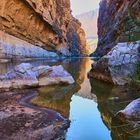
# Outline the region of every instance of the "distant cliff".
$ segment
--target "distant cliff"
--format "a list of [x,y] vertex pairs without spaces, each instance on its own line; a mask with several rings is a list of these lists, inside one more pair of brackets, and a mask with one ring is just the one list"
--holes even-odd
[[82,27],[84,30],[86,34],[86,38],[97,38],[97,25],[98,13],[98,9],[95,10],[94,10],[81,14],[76,16],[77,19],[82,23]]
[[[26,47],[25,42],[22,43],[22,39],[23,40],[33,45],[42,48],[49,51],[53,51],[60,55],[68,56],[72,56],[87,55],[88,51],[87,52],[86,45],[85,34],[81,27],[81,23],[77,20],[71,15],[70,2],[69,0],[35,0],[37,1],[31,0],[1,0],[0,3],[0,29],[3,33],[1,34],[6,33],[12,35],[10,41],[9,35],[8,38],[8,47],[11,46],[10,47],[15,49],[16,47],[15,46],[10,44],[11,40],[13,44],[13,36],[20,40],[24,47]],[[3,50],[3,44],[6,44],[7,42],[3,42],[7,39],[2,39],[0,35],[1,46],[0,44],[0,46]],[[0,52],[0,53],[4,53],[8,55],[7,51],[3,52]],[[29,51],[28,48],[27,51]]]
[[76,16],[77,19],[81,22],[82,26],[83,30],[84,29],[86,36],[87,41],[87,45],[89,48],[90,53],[94,52],[97,47],[98,36],[97,35],[97,25],[98,13],[98,9],[94,10],[84,13],[81,14]]

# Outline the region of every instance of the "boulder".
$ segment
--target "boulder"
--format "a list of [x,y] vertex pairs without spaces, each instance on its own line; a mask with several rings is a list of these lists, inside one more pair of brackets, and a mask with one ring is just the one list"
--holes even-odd
[[0,87],[1,91],[6,91],[12,89],[18,89],[35,87],[51,85],[58,84],[73,84],[74,82],[74,80],[72,76],[66,71],[64,69],[61,65],[59,66],[51,66],[53,67],[47,66],[42,66],[34,67],[29,63],[22,63],[22,64],[15,66],[16,67],[12,70],[0,76]]
[[117,117],[123,119],[134,121],[140,121],[140,98],[138,99],[137,99],[131,102],[125,109],[120,111],[117,113]]
[[135,41],[137,42],[125,43],[118,43],[107,55],[103,56],[100,60],[95,63],[93,63],[91,73],[90,71],[90,76],[100,80],[112,83],[116,85],[123,85],[128,84],[131,82],[133,74],[135,73],[137,64],[138,62],[138,52],[140,45],[140,41]]

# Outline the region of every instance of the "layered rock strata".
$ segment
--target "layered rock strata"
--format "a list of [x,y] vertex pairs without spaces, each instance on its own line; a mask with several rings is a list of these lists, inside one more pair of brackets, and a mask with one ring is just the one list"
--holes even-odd
[[54,51],[58,53],[59,54],[66,56],[70,56],[73,54],[77,56],[82,55],[87,55],[85,35],[83,30],[81,29],[81,25],[79,21],[77,20],[71,15],[70,2],[69,0],[55,0],[57,1],[49,0],[11,0],[12,1],[5,0],[1,0],[0,3],[0,30],[16,37],[41,48],[44,48],[45,50]]
[[119,42],[132,42],[136,41],[140,39],[140,12],[137,11],[140,11],[140,1],[138,0],[112,0],[102,0],[100,4],[99,14],[98,23],[98,39],[99,37],[98,47],[96,51],[96,54],[102,56],[106,54]]
[[99,39],[98,46],[95,53],[93,54],[96,56],[101,56],[102,58],[95,64],[94,64],[90,74],[92,77],[105,81],[118,85],[122,85],[129,84],[137,73],[138,65],[139,61],[140,33],[140,15],[138,11],[140,10],[140,1],[138,0],[121,0],[123,1],[117,0],[113,1],[109,0],[102,0],[100,4],[99,16],[98,21],[98,35]]
[[16,58],[14,59],[21,58],[50,58],[55,57],[53,58],[59,57],[56,53],[52,52],[50,52],[37,46],[31,44],[27,42],[15,37],[5,33],[1,31],[0,32],[0,58],[4,58],[2,59],[9,58],[7,59]]

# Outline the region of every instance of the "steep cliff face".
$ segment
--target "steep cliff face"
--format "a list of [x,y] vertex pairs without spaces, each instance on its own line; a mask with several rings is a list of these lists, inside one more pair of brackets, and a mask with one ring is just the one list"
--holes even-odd
[[[70,56],[73,54],[78,55],[85,55],[87,54],[86,45],[86,41],[84,37],[85,36],[82,29],[81,28],[81,24],[71,15],[70,2],[69,0],[15,0],[1,0],[0,3],[0,30],[1,30],[7,33],[30,43],[34,45],[50,51],[54,51],[58,53],[63,55]],[[73,42],[74,41],[77,43],[73,44]]]
[[140,38],[140,0],[102,0],[100,4],[99,16],[98,21],[98,36],[99,38],[98,47],[95,53],[102,56],[106,54],[119,42],[133,42],[139,40]]
[[[100,9],[98,23],[98,32],[99,38],[98,47],[95,53],[95,55],[99,56],[103,56],[97,63],[93,64],[92,69],[90,75],[95,78],[98,79],[118,85],[123,85],[131,83],[134,78],[139,76],[138,72],[137,72],[139,60],[140,46],[140,0],[102,0],[100,4]],[[139,77],[136,81],[140,79]]]

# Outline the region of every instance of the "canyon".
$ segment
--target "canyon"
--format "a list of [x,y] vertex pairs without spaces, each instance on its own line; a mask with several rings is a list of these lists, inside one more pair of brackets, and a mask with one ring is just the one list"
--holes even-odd
[[76,18],[81,22],[82,26],[83,30],[84,29],[86,36],[87,39],[92,38],[98,38],[97,32],[98,28],[97,30],[97,25],[98,13],[99,9],[94,9],[96,10],[92,10],[88,12],[83,13],[79,15],[76,15]]
[[[88,55],[88,50],[86,44],[85,33],[81,27],[81,23],[71,15],[70,2],[69,0],[55,0],[57,1],[49,0],[35,0],[37,1],[31,0],[11,0],[10,2],[7,0],[0,0],[0,35],[1,33],[0,39],[1,43],[0,44],[1,50],[4,50],[5,46],[10,49],[0,52],[2,58],[10,56],[11,58],[16,57],[22,57],[22,51],[25,58],[25,54],[22,50],[25,49],[27,53],[30,53],[30,46],[34,46],[35,51],[37,47],[41,48],[45,51],[45,50],[55,52],[60,56],[84,56]],[[44,57],[44,52],[38,56],[27,55],[26,57]],[[20,43],[19,47],[20,46],[24,46],[20,49],[16,47],[17,39]],[[21,54],[15,52],[19,51],[21,50]],[[8,50],[14,50],[12,53]],[[45,57],[50,57],[49,54]],[[3,39],[3,34],[5,35]]]
[[96,50],[92,55],[92,56],[101,57],[101,58],[98,62],[93,64],[92,69],[90,75],[95,78],[117,85],[123,85],[130,84],[133,80],[133,78],[135,82],[135,77],[139,77],[138,68],[139,60],[140,38],[140,12],[136,12],[140,10],[140,1],[138,0],[130,0],[132,1],[126,0],[121,1],[117,0],[113,1],[109,0],[102,0],[100,4],[99,14],[98,21],[98,46]]
[[[80,15],[75,18],[72,14],[70,0],[1,0],[0,3],[0,139],[6,140],[27,139],[37,140],[41,139],[48,140],[56,139],[60,140],[64,139],[69,140],[104,139],[111,140],[122,139],[127,140],[132,138],[139,137],[140,131],[140,110],[140,101],[139,97],[140,89],[139,57],[140,47],[140,12],[140,0],[101,0],[100,5],[98,19],[98,28],[92,26],[97,26],[97,11],[93,11]],[[89,57],[89,48],[87,44],[88,40],[91,36],[98,41],[97,49]],[[98,39],[96,33],[98,31]]]

